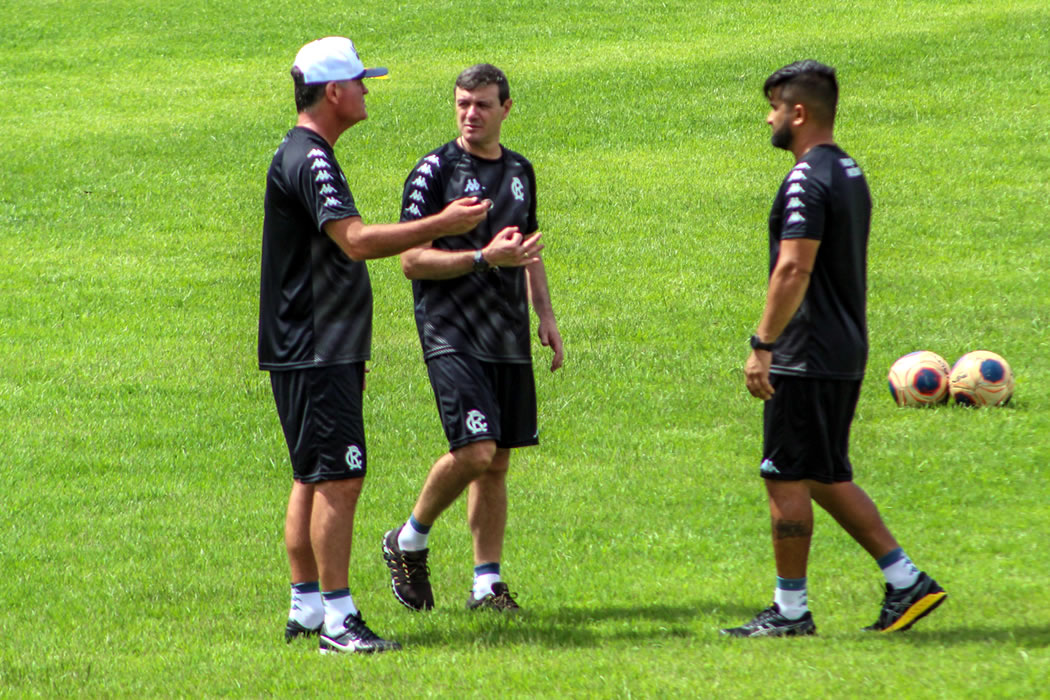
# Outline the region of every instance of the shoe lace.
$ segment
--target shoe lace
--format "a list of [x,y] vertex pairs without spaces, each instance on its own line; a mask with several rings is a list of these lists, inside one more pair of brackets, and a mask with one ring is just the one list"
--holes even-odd
[[344,620],[344,626],[351,636],[362,641],[375,641],[380,639],[366,624],[362,616],[359,614],[349,614]]
[[773,606],[770,606],[757,614],[750,624],[756,626],[772,621],[776,620],[782,617],[777,608]]
[[491,601],[491,605],[500,609],[520,609],[508,587],[497,583],[493,587],[493,591]]
[[429,567],[427,561],[427,551],[421,551],[419,552],[402,552],[401,559],[401,569],[403,573],[405,582],[419,582],[428,580],[429,574]]

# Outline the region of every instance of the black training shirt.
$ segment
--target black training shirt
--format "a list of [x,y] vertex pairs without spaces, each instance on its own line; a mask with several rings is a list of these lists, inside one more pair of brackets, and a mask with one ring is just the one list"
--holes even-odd
[[[460,351],[487,362],[531,363],[528,303],[524,267],[506,267],[471,273],[448,280],[413,280],[415,315],[425,359]],[[435,239],[433,248],[447,250],[476,250],[484,247],[504,227],[516,225],[525,236],[537,230],[534,170],[530,162],[519,154],[504,148],[500,159],[490,160],[473,156],[452,141],[424,156],[407,176],[403,194],[401,220],[406,221],[437,213],[448,203],[466,195],[494,201],[485,221],[469,233]]]
[[309,129],[296,127],[288,132],[275,154],[267,175],[264,210],[258,346],[259,367],[264,370],[289,370],[369,360],[372,324],[372,292],[365,262],[352,261],[324,231],[324,222],[359,216],[344,175],[327,140]]
[[774,346],[771,373],[834,379],[859,379],[863,377],[868,351],[866,316],[866,263],[871,211],[871,197],[863,172],[853,159],[835,145],[821,145],[813,148],[798,161],[785,178],[775,198],[769,220],[770,274],[775,266],[782,240],[796,238],[816,239],[820,242],[808,289],[800,307]]

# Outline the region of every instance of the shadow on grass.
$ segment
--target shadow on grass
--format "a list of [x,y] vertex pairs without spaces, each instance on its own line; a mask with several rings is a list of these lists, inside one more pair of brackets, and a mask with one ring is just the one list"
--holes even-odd
[[553,609],[530,609],[518,614],[505,616],[489,612],[459,611],[452,613],[426,631],[418,630],[397,635],[398,640],[407,646],[422,647],[457,645],[493,646],[527,644],[551,648],[579,647],[584,648],[625,641],[656,645],[662,640],[702,637],[707,636],[707,626],[715,633],[720,623],[735,624],[757,612],[754,607],[707,601],[687,601],[679,604],[617,605],[595,607],[569,604]]
[[1026,648],[1036,649],[1050,647],[1050,626],[993,627],[942,628],[929,631],[922,629],[921,622],[914,628],[904,633],[880,634],[864,635],[879,640],[890,640],[896,643],[909,643],[915,645],[925,645],[934,644],[948,646],[981,643],[990,643],[998,645],[1015,645]]

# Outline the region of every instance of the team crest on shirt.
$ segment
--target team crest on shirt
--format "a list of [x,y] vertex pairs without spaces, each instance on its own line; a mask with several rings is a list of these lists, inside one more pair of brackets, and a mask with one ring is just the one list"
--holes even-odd
[[488,431],[488,426],[486,416],[476,409],[473,409],[468,412],[465,423],[468,430],[473,434],[480,434]]
[[511,190],[512,194],[517,201],[524,201],[524,186],[519,177],[515,176],[512,180],[511,185]]

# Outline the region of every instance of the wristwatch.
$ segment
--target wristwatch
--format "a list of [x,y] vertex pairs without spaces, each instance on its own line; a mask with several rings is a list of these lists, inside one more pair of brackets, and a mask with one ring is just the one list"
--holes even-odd
[[474,252],[473,259],[473,271],[478,272],[483,272],[489,270],[491,266],[487,260],[484,257],[480,248]]
[[752,349],[772,352],[774,346],[774,342],[770,342],[768,343],[762,342],[758,335],[753,334],[750,338],[750,345]]

